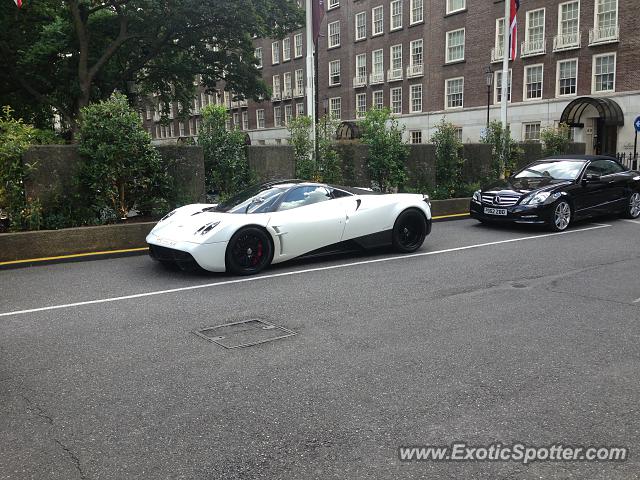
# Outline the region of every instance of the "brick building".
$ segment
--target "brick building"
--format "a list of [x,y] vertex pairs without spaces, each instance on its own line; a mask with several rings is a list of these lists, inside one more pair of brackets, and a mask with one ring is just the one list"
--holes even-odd
[[[327,8],[318,47],[319,115],[326,111],[344,120],[355,120],[373,106],[389,106],[406,127],[408,140],[427,143],[435,126],[443,117],[458,126],[462,141],[477,142],[487,119],[487,68],[491,66],[493,81],[489,98],[489,113],[492,120],[500,119],[500,97],[504,0],[324,0]],[[509,122],[514,138],[524,140],[538,140],[541,128],[563,121],[572,124],[574,140],[587,143],[587,152],[630,151],[633,147],[633,120],[640,112],[640,40],[634,8],[638,0],[522,0],[518,18],[519,42],[517,59],[510,62],[511,89],[510,93]],[[269,101],[233,105],[228,102],[233,123],[249,133],[254,143],[278,143],[286,141],[288,120],[305,111],[304,87],[305,57],[304,35],[301,30],[282,40],[256,39],[256,54],[261,59],[263,78],[274,90]]]

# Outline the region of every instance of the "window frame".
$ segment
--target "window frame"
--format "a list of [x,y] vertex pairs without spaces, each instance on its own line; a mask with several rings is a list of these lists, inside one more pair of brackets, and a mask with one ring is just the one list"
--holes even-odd
[[258,129],[262,129],[266,128],[266,122],[265,109],[256,109],[256,128]]
[[[544,64],[542,63],[527,65],[524,67],[523,84],[523,102],[528,102],[533,101],[540,100],[544,99]],[[534,68],[541,68],[540,89],[540,97],[536,97],[528,98],[528,86],[529,85],[527,76],[529,70]]]
[[[382,89],[378,89],[380,90],[376,90],[372,91],[372,108],[380,109],[384,108],[384,90]],[[378,104],[376,104],[376,98],[379,94],[381,98],[381,102]]]
[[[328,82],[329,87],[333,87],[341,85],[341,64],[340,59],[330,60],[328,66],[329,80],[329,84]],[[332,66],[337,65],[337,82],[333,82],[336,73],[332,71]]]
[[[416,84],[411,84],[409,87],[409,113],[423,113],[423,91],[424,91],[422,83],[418,83]],[[419,86],[420,98],[419,96],[420,106],[419,110],[414,108],[414,102],[416,98],[414,96],[414,89]]]
[[[282,61],[283,63],[291,60],[291,41],[290,37],[286,37],[282,39]],[[284,46],[287,45],[287,47]]]
[[[597,54],[593,55],[592,60],[592,69],[591,73],[592,81],[592,86],[591,90],[592,94],[605,93],[616,93],[617,73],[617,52],[605,52],[607,53]],[[613,62],[613,88],[610,90],[596,90],[596,63],[598,58],[608,57],[609,56],[613,56],[614,61]]]
[[[456,63],[465,61],[466,51],[466,27],[448,31],[445,34],[446,39],[445,46],[445,63],[448,64]],[[462,44],[462,58],[450,59],[450,48],[452,48],[450,44],[450,37],[452,34],[462,32],[463,41]],[[453,48],[459,47],[459,45],[455,45]]]
[[[384,34],[384,5],[379,5],[375,7],[372,7],[372,11],[371,20],[372,30],[371,37],[379,36]],[[381,26],[381,30],[376,32],[376,22],[379,20],[376,20],[376,11],[381,11],[381,17],[379,21]]]
[[[424,0],[410,0],[410,25],[416,25],[424,22]],[[415,10],[420,12],[420,17],[417,21],[414,15]],[[418,10],[415,5],[415,4],[419,2],[421,4]]]
[[[363,11],[355,14],[354,18],[355,36],[355,41],[359,41],[366,40],[367,36],[367,11]],[[364,32],[363,36],[359,36],[358,28],[363,28]],[[363,18],[363,24],[359,26],[358,22],[359,18]]]
[[456,13],[461,12],[466,10],[466,0],[462,0],[463,4],[464,5],[460,8],[453,10],[450,9],[450,2],[453,0],[446,0],[445,5],[445,9],[446,15],[451,15]]
[[[464,108],[464,92],[465,76],[459,76],[445,79],[445,110],[459,110]],[[449,106],[449,96],[450,98],[449,89],[449,83],[455,81],[459,81],[462,80],[462,88],[460,93],[461,97],[461,105],[457,106]]]
[[[329,114],[330,118],[337,120],[341,120],[342,113],[341,102],[341,97],[332,97],[330,98],[329,99]],[[335,116],[333,112],[334,110],[334,103],[338,103],[339,115]]]
[[261,69],[263,68],[263,48],[261,47],[256,47],[254,50],[254,55],[257,61],[256,68]]
[[276,65],[280,63],[280,50],[279,41],[275,41],[273,42],[272,43],[272,65]]
[[[578,92],[579,62],[579,57],[569,58],[556,61],[556,97],[558,98],[573,97],[577,96]],[[561,77],[560,79],[561,70],[560,65],[563,63],[568,63],[571,62],[575,62],[576,67],[575,70],[575,92],[570,94],[561,94],[561,89],[560,85]]]
[[[523,142],[534,142],[539,143],[541,140],[540,135],[542,131],[542,126],[540,121],[535,122],[523,122],[522,138]],[[537,126],[538,135],[537,138],[527,138],[527,128],[532,126]]]
[[[303,57],[304,53],[304,41],[302,33],[299,33],[294,35],[294,58],[299,58]],[[300,40],[298,44],[298,39]],[[299,48],[299,53],[298,51]]]
[[560,36],[564,35],[562,29],[562,24],[563,22],[562,17],[562,7],[570,4],[577,3],[578,7],[577,28],[577,34],[580,35],[580,22],[581,4],[580,0],[568,0],[558,4],[558,10],[557,14],[558,16],[557,31],[557,35]]
[[[341,35],[340,20],[336,20],[327,24],[327,49],[331,49],[340,47],[341,43]],[[337,24],[337,32],[331,32],[332,28],[336,26]],[[337,43],[332,43],[335,41],[335,37],[337,37]]]
[[[364,114],[366,114],[367,108],[367,96],[366,92],[361,92],[363,93],[357,93],[355,96],[355,115],[356,119],[360,119],[364,117]],[[364,99],[364,104],[361,106],[359,102],[363,97]],[[363,107],[362,109],[359,107]]]
[[[498,77],[502,75],[502,70],[500,69],[494,72],[494,105],[497,105],[501,103],[502,82],[498,80]],[[513,69],[509,67],[509,72],[508,91],[507,89],[508,95],[507,103],[511,103],[512,99],[513,89]]]
[[[400,30],[403,28],[403,18],[404,10],[403,6],[404,0],[394,0],[390,2],[390,32]],[[399,10],[400,8],[399,14],[394,14],[394,5],[399,5]],[[399,16],[399,25],[394,26],[394,19],[397,19]]]
[[[391,114],[396,115],[402,115],[403,104],[402,91],[402,87],[400,86],[401,87],[396,87],[390,88],[389,92],[390,92],[389,104],[391,112]],[[399,111],[395,111],[394,108],[394,102],[396,102],[396,100],[394,100],[394,93],[397,93],[399,90]]]
[[[602,27],[599,26],[598,18],[600,14],[599,9],[599,0],[595,0],[594,3],[594,29],[598,29]],[[616,4],[616,8],[615,13],[616,22],[615,24],[618,28],[620,24],[619,19],[619,0],[615,0]],[[605,28],[607,27],[603,27],[601,28]]]
[[546,8],[544,7],[529,10],[526,12],[525,33],[525,42],[528,46],[531,42],[530,37],[530,18],[533,14],[542,11],[542,31],[541,42],[543,46],[541,50],[535,50],[536,52],[540,51],[541,52],[545,50],[546,32]]

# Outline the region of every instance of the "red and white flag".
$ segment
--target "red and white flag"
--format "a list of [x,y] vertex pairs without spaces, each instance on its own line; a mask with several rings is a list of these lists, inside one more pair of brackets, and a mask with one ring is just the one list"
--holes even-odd
[[510,19],[510,59],[515,60],[517,55],[517,12],[520,6],[520,0],[511,0]]
[[19,9],[20,8],[22,7],[22,0],[14,0],[14,1]]

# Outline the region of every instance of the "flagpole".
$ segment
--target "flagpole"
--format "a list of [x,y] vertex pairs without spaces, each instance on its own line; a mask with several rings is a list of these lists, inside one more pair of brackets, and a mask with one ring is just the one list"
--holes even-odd
[[[507,132],[508,110],[508,92],[509,70],[509,61],[511,50],[511,40],[510,36],[511,30],[511,0],[505,0],[504,35],[503,57],[501,95],[501,122],[504,136]],[[504,161],[506,152],[503,152],[500,163],[500,177],[504,177]],[[506,141],[504,145],[506,150]]]
[[311,119],[311,139],[313,146],[312,152],[315,152],[316,134],[315,82],[314,59],[313,23],[313,17],[312,0],[306,0],[305,8],[306,10],[306,26],[305,30],[306,36],[306,98],[307,114]]

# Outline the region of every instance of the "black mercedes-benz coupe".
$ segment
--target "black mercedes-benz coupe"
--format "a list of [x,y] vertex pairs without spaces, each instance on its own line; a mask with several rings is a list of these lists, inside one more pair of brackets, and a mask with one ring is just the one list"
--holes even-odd
[[604,156],[594,156],[574,155],[543,159],[532,163],[505,180],[500,180],[474,193],[470,206],[470,215],[483,223],[506,222],[528,224],[543,224],[555,231],[564,231],[573,220],[607,214],[620,214],[633,219],[640,217],[640,172],[627,169],[613,158]]

